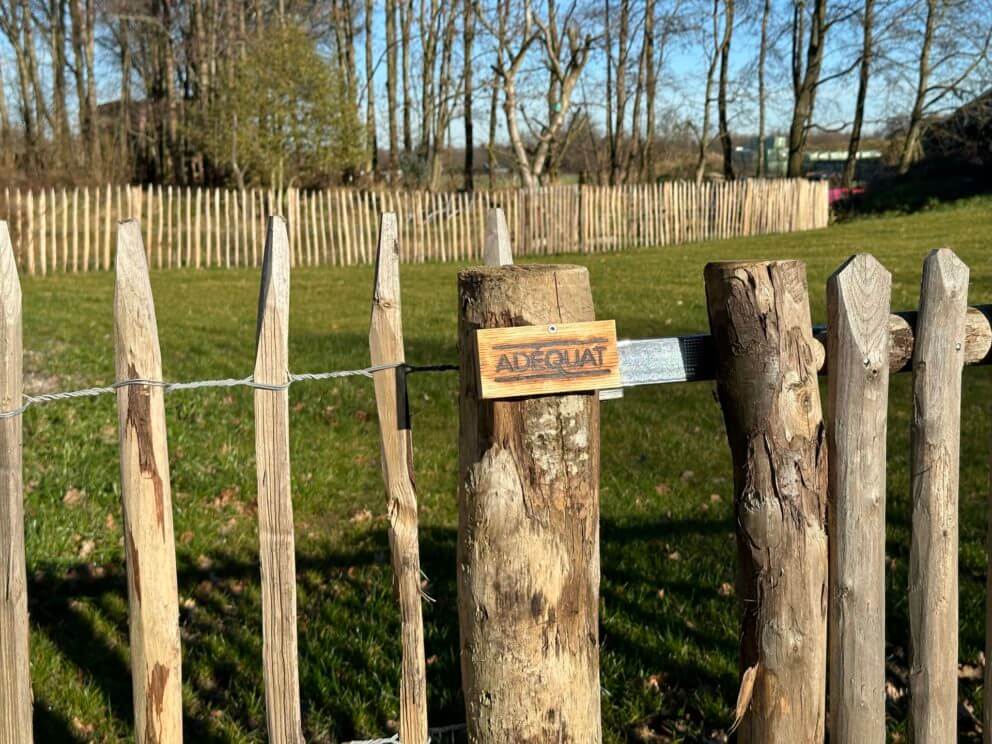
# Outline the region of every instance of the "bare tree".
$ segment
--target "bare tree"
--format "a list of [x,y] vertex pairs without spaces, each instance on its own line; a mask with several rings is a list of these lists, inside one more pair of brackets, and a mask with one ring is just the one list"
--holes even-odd
[[464,132],[464,164],[463,168],[464,188],[471,192],[474,188],[473,173],[474,165],[473,106],[473,67],[474,63],[473,50],[475,29],[474,10],[474,0],[464,0],[463,43],[463,78],[464,100],[463,108]]
[[39,126],[35,118],[35,109],[31,89],[31,75],[26,47],[31,38],[29,29],[31,21],[26,0],[18,0],[10,3],[0,3],[0,27],[13,51],[17,68],[18,94],[18,103],[24,135],[25,151],[25,161],[29,168],[34,164],[40,139]]
[[411,27],[413,15],[412,0],[398,0],[399,4],[402,41],[402,58],[403,118],[403,148],[405,153],[409,154],[413,148],[412,117],[412,109],[413,101],[411,89]]
[[366,169],[373,179],[378,168],[378,145],[375,109],[374,76],[375,68],[373,40],[373,0],[365,0],[364,10],[365,68],[366,77],[365,84],[366,106],[366,145],[369,155]]
[[756,174],[759,178],[767,175],[766,148],[765,144],[766,134],[766,117],[767,97],[765,76],[768,47],[768,29],[771,12],[771,0],[763,0],[763,7],[760,25],[759,53],[757,74],[758,78],[758,146],[756,168]]
[[389,169],[394,172],[397,167],[399,155],[398,115],[397,82],[397,59],[398,55],[397,42],[396,15],[397,11],[396,0],[386,0],[385,7],[386,20],[385,20],[387,55],[387,93],[389,144]]
[[[903,17],[906,23],[912,23],[916,15],[913,11],[922,5],[924,18],[916,62],[915,88],[900,154],[898,172],[905,173],[919,154],[921,137],[925,128],[927,117],[940,109],[948,96],[962,98],[968,95],[967,84],[980,64],[988,59],[992,30],[992,26],[988,22],[988,7],[978,3],[952,3],[947,0],[915,0]],[[939,48],[939,57],[932,57],[935,47]],[[905,33],[908,38],[913,39],[913,33]]]
[[[562,13],[554,0],[548,0],[546,15],[542,18],[528,6],[511,17],[513,3],[509,0],[500,0],[497,4],[497,24],[480,16],[480,20],[504,52],[497,57],[494,69],[503,97],[503,110],[519,176],[525,188],[533,188],[543,181],[552,145],[562,131],[577,82],[588,61],[595,38],[592,34],[583,35],[579,28],[577,2],[572,1]],[[548,73],[549,86],[547,100],[553,102],[551,116],[533,133],[534,147],[527,148],[520,126],[522,103],[518,96],[518,78],[525,59],[532,48],[540,48],[543,52],[541,60]]]
[[89,164],[97,163],[100,157],[97,124],[95,65],[95,26],[96,20],[94,0],[69,0],[69,7],[71,22],[71,42],[74,60],[73,68],[78,106],[79,130],[86,144],[85,151]]
[[735,0],[723,0],[724,10],[723,34],[719,48],[720,66],[718,92],[718,117],[719,137],[722,148],[725,178],[734,179],[733,158],[733,149],[728,120],[728,108],[727,93],[729,73],[729,61],[731,44],[734,26],[735,6]]
[[862,48],[859,63],[859,78],[853,119],[847,155],[842,176],[842,186],[850,188],[854,180],[858,155],[860,148],[861,137],[868,86],[871,72],[873,53],[873,33],[875,0],[864,0],[864,5],[860,20],[862,29]]
[[792,81],[794,105],[789,129],[787,175],[792,178],[801,176],[808,133],[812,120],[817,88],[819,84],[825,46],[825,39],[828,27],[827,14],[827,0],[812,0],[808,33],[806,29],[806,0],[794,0],[792,30]]
[[697,29],[701,44],[701,48],[705,50],[707,62],[705,77],[702,119],[697,131],[697,155],[694,176],[695,183],[702,183],[705,173],[707,153],[711,142],[710,134],[713,88],[717,85],[716,78],[725,33],[724,29],[731,24],[733,18],[728,18],[726,0],[711,0],[708,21]]

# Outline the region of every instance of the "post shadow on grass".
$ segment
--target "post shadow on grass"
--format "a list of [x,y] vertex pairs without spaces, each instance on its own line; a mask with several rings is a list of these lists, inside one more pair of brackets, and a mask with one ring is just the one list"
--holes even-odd
[[[396,713],[399,678],[399,622],[392,596],[392,576],[388,561],[388,537],[378,525],[349,540],[353,544],[300,554],[297,561],[302,593],[310,595],[300,613],[300,647],[304,720],[320,730],[307,730],[308,741],[329,736],[338,741],[389,733]],[[194,599],[195,607],[182,609],[185,734],[190,741],[219,742],[228,740],[213,723],[211,713],[217,710],[247,734],[264,735],[264,716],[257,709],[264,697],[261,677],[259,575],[257,560],[217,552],[208,568],[179,553],[179,588],[181,597]],[[126,660],[127,620],[120,603],[127,593],[123,565],[96,577],[86,564],[60,571],[54,566],[36,565],[29,590],[33,631],[43,633],[83,678],[91,681],[108,704],[107,714],[128,731],[132,724],[131,683]],[[655,557],[612,566],[630,552],[649,554],[660,537],[686,545],[729,531],[727,523],[707,520],[662,521],[620,525],[605,519],[602,524],[603,596],[611,612],[628,614],[640,625],[683,636],[686,643],[735,655],[735,649],[717,634],[689,627],[673,607],[649,611],[615,591],[615,583],[655,584],[653,574],[660,570]],[[464,722],[464,709],[460,691],[459,642],[455,566],[456,530],[423,525],[420,531],[422,566],[430,581],[426,591],[435,601],[424,604],[428,658],[429,714],[432,727]],[[697,662],[657,659],[673,687],[698,691],[701,687],[730,700],[734,683]],[[39,741],[74,741],[79,738],[65,712],[39,704],[34,708]],[[613,631],[604,634],[605,653],[620,657],[619,668],[636,670],[657,650]],[[666,584],[673,597],[698,598],[701,590],[687,581]],[[383,650],[369,659],[353,641],[352,631],[374,640]],[[350,628],[332,628],[334,602],[346,604]],[[324,683],[362,694],[361,710],[354,710],[354,695],[325,694]],[[76,603],[82,601],[93,607],[84,613]],[[99,624],[91,619],[103,608]],[[334,667],[322,670],[330,658]]]

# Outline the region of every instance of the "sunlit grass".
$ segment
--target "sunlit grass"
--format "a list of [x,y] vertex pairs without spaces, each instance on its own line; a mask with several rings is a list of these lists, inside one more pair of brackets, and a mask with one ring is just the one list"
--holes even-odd
[[[629,389],[623,399],[603,404],[602,461],[602,666],[605,739],[617,743],[641,720],[692,740],[728,726],[736,693],[737,605],[727,586],[735,580],[731,470],[720,414],[709,383]],[[299,574],[301,680],[307,741],[330,742],[391,732],[398,714],[399,634],[385,531],[374,399],[367,379],[297,384],[291,391],[291,440]],[[31,410],[24,419],[27,541],[37,741],[123,741],[132,733],[114,400],[106,397]],[[180,590],[186,730],[188,741],[265,741],[251,394],[238,389],[177,392],[167,398]],[[893,304],[900,309],[916,307],[922,259],[930,248],[949,245],[972,267],[971,302],[992,302],[992,201],[985,199],[909,216],[864,219],[811,233],[557,259],[589,266],[598,317],[615,318],[622,337],[673,335],[707,329],[701,269],[707,261],[728,258],[804,258],[808,267],[814,321],[823,322],[825,278],[853,251],[871,251],[894,273]],[[454,374],[414,374],[411,391],[423,561],[434,603],[425,604],[431,725],[461,722],[455,572],[457,405]],[[169,380],[246,376],[252,367],[258,272],[246,270],[153,273],[165,375]],[[107,382],[113,378],[113,276],[106,274],[24,280],[26,370],[29,390],[60,389]],[[368,363],[367,336],[372,270],[365,268],[297,268],[292,277],[291,365],[294,372],[360,367]],[[974,661],[983,646],[984,529],[990,384],[988,369],[968,369],[964,386],[961,494],[961,658]],[[407,358],[420,365],[456,359],[455,265],[426,265],[402,267]],[[909,381],[904,374],[892,383],[889,448],[889,641],[895,649],[908,647],[905,589],[909,515],[908,483]]]

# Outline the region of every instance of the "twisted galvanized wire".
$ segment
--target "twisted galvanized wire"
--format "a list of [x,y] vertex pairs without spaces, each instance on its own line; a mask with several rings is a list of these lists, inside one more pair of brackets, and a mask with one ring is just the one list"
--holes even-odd
[[255,381],[252,377],[173,382],[140,378],[118,381],[106,386],[100,386],[64,391],[23,396],[23,404],[17,408],[0,412],[0,420],[19,416],[33,406],[68,400],[98,396],[115,393],[119,388],[134,386],[162,387],[165,393],[188,389],[245,387],[258,390],[280,391],[288,389],[295,382],[316,381],[357,376],[372,378],[375,373],[384,370],[402,368],[409,372],[438,372],[458,369],[457,365],[444,364],[419,366],[398,362],[391,362],[359,369],[340,370],[310,373],[291,373],[286,384],[272,384]]

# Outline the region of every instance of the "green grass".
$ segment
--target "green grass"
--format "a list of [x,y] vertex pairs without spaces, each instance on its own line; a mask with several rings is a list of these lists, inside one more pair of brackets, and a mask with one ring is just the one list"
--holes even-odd
[[[737,609],[723,585],[734,581],[731,461],[710,383],[637,388],[602,408],[602,672],[605,739],[619,743],[639,721],[692,741],[728,725],[736,693]],[[301,680],[307,741],[332,742],[390,732],[397,717],[398,617],[392,594],[372,385],[365,379],[294,385],[291,394],[291,439],[299,576]],[[26,530],[32,637],[37,741],[125,741],[131,736],[131,708],[114,400],[108,397],[32,409],[25,417]],[[265,741],[251,395],[240,389],[176,392],[167,398],[179,575],[187,740],[201,742]],[[927,249],[952,246],[972,268],[972,303],[992,301],[992,200],[984,198],[908,216],[867,218],[811,233],[633,251],[620,255],[567,257],[590,268],[598,318],[615,318],[622,337],[671,335],[707,329],[701,269],[710,259],[800,257],[807,262],[814,321],[823,321],[825,278],[852,251],[870,251],[892,271],[894,308],[916,307],[921,264]],[[459,689],[455,567],[457,401],[454,375],[416,374],[411,383],[423,564],[435,602],[425,604],[431,724],[442,725],[464,721]],[[165,376],[171,380],[247,375],[253,363],[257,271],[216,271],[153,274]],[[65,389],[110,381],[113,376],[113,276],[108,274],[24,280],[26,368],[29,389]],[[296,269],[292,284],[291,365],[296,372],[363,366],[368,362],[367,336],[372,270],[365,268]],[[987,367],[965,371],[961,492],[961,656],[974,663],[983,647],[984,528],[991,385]],[[893,654],[908,646],[907,612],[909,375],[893,378],[890,407],[888,632]],[[455,360],[456,265],[403,266],[404,320],[408,359],[421,365]],[[902,729],[905,700],[892,707],[894,734]]]

